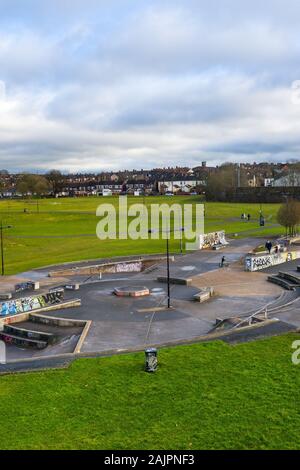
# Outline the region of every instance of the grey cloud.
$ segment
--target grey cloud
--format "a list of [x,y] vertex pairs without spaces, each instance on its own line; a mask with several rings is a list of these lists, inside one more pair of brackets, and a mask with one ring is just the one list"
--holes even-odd
[[50,168],[54,166],[71,170],[114,168],[130,166],[181,164],[197,164],[202,158],[217,163],[226,159],[265,158],[279,159],[298,156],[299,144],[300,107],[292,104],[289,97],[289,88],[292,81],[300,78],[298,74],[300,4],[294,0],[251,1],[217,0],[115,1],[23,1],[0,1],[0,79],[6,82],[7,100],[0,103],[0,164],[9,168]]

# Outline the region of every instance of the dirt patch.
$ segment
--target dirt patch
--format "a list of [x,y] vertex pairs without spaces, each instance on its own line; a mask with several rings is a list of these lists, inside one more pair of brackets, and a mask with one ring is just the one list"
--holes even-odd
[[245,272],[242,267],[238,265],[235,265],[228,268],[225,268],[203,274],[193,277],[192,285],[201,288],[209,286],[214,288],[216,295],[223,296],[251,296],[280,295],[282,292],[282,288],[267,281],[268,274],[257,272]]

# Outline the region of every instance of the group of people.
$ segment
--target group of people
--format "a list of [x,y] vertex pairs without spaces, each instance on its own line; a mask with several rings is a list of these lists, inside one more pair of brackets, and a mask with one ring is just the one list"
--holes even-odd
[[250,221],[251,219],[251,214],[246,215],[244,212],[241,216],[242,221],[243,220],[247,220]]
[[[271,253],[273,246],[272,242],[269,240],[268,240],[265,245],[266,250],[271,254]],[[280,249],[280,245],[278,244],[277,243],[274,247],[274,253],[279,253]]]

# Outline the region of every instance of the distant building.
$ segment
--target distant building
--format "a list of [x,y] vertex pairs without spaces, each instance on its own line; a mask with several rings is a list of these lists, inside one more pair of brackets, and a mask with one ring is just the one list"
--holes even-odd
[[273,187],[274,185],[274,183],[275,179],[273,178],[265,178],[264,181],[264,187]]
[[199,186],[204,186],[206,185],[205,181],[197,180],[199,179],[191,178],[186,178],[183,180],[172,180],[162,181],[158,182],[158,188],[159,192],[163,194],[168,192],[169,193],[190,193],[194,191]]
[[274,180],[274,182],[273,186],[278,187],[299,187],[300,185],[300,173],[298,172],[292,172],[287,175],[280,177],[279,178]]
[[248,186],[251,187],[257,187],[257,179],[255,173],[253,176],[248,179]]

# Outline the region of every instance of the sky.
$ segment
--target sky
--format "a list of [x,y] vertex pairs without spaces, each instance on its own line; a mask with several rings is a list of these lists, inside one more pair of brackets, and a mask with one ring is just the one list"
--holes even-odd
[[122,0],[0,0],[0,168],[12,171],[46,171],[54,168],[66,172],[100,171],[175,166],[198,166],[203,160],[212,165],[228,162],[258,162],[267,161],[282,162],[300,157],[300,4],[299,0]]

